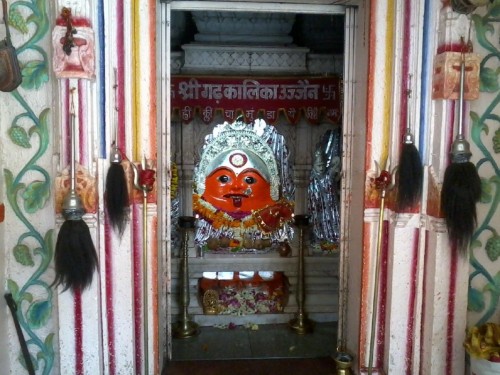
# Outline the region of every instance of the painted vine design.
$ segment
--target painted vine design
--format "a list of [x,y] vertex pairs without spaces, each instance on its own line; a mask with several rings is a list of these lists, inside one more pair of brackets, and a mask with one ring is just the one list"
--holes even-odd
[[[478,43],[485,49],[486,53],[480,65],[480,86],[481,92],[493,94],[493,99],[482,115],[471,111],[470,115],[472,121],[471,138],[482,154],[476,165],[482,180],[482,192],[481,203],[489,206],[483,221],[478,226],[472,238],[470,260],[472,271],[469,277],[469,310],[479,313],[480,317],[476,324],[481,325],[489,321],[496,312],[500,299],[500,271],[492,275],[487,268],[478,261],[477,254],[484,251],[491,262],[495,262],[500,256],[500,232],[492,226],[492,220],[498,210],[500,199],[500,171],[497,158],[490,152],[491,148],[487,147],[484,142],[493,142],[493,154],[500,154],[500,115],[499,117],[500,91],[499,79],[500,73],[500,51],[498,47],[498,34],[495,35],[495,30],[494,26],[500,22],[500,0],[495,0],[488,8],[487,12],[484,16],[472,15]],[[472,286],[477,277],[482,283],[486,282],[481,290]]]
[[[53,229],[49,230],[43,236],[31,223],[28,216],[36,214],[45,207],[50,197],[51,181],[49,173],[36,163],[46,153],[49,143],[49,107],[36,114],[17,89],[10,93],[21,107],[21,112],[14,117],[8,130],[8,138],[22,152],[30,152],[35,146],[34,154],[17,174],[8,169],[3,170],[7,199],[13,212],[27,229],[20,236],[12,250],[13,258],[18,265],[36,269],[22,286],[12,278],[7,279],[7,286],[17,305],[19,322],[24,331],[32,362],[36,371],[41,370],[40,374],[51,374],[54,362],[54,333],[49,333],[45,338],[39,337],[38,329],[46,326],[52,317],[53,307],[53,291],[42,277],[50,265],[53,255]],[[46,52],[37,44],[47,35],[49,28],[46,0],[14,1],[10,6],[8,14],[9,22],[13,29],[29,37],[25,43],[16,47],[21,67],[23,79],[21,88],[25,90],[38,90],[49,81],[49,60]],[[17,359],[26,368],[24,358],[20,352]]]

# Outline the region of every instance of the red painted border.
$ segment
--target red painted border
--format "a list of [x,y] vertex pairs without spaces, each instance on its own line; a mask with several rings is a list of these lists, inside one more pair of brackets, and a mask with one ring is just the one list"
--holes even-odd
[[424,260],[423,269],[424,271],[423,276],[422,299],[421,313],[420,334],[420,344],[419,363],[420,361],[419,370],[419,375],[423,375],[424,347],[425,335],[426,299],[426,291],[427,269],[429,253],[429,247],[428,249],[429,239],[429,232],[427,229],[425,233],[424,254]]
[[456,289],[457,275],[458,261],[457,250],[456,245],[451,246],[450,269],[449,275],[450,281],[448,301],[448,322],[447,326],[446,347],[446,375],[455,375],[452,373],[453,367],[454,331],[455,315]]
[[378,302],[377,323],[378,327],[377,334],[377,341],[378,345],[376,351],[375,367],[379,370],[383,368],[383,362],[385,350],[386,314],[387,293],[388,275],[389,240],[389,229],[390,225],[388,220],[384,220],[383,226],[381,256],[380,262],[379,298]]
[[143,354],[142,351],[142,307],[142,271],[141,267],[142,263],[141,258],[142,236],[141,231],[142,227],[140,218],[142,217],[138,204],[133,204],[132,210],[134,219],[132,223],[133,225],[132,229],[133,235],[132,243],[133,259],[133,280],[134,302],[134,320],[135,342],[135,356],[136,374],[141,374]]
[[414,233],[412,253],[411,274],[411,281],[409,299],[408,324],[407,329],[406,359],[406,366],[405,371],[407,375],[412,375],[412,371],[414,355],[415,318],[416,300],[418,285],[418,267],[419,251],[418,253],[419,245],[419,229],[415,227]]
[[63,166],[70,163],[71,157],[71,134],[70,127],[71,119],[70,121],[71,105],[71,91],[69,79],[64,80],[64,90],[62,99],[63,107],[61,110],[62,114],[62,118],[63,138],[64,139],[62,147],[65,148],[62,150],[64,157]]
[[115,333],[114,310],[114,302],[113,281],[114,277],[113,266],[113,254],[111,230],[108,220],[108,216],[106,214],[104,227],[105,245],[105,282],[106,304],[106,309],[107,331],[108,340],[107,344],[108,348],[109,375],[115,375],[116,371],[116,362],[115,358],[116,354],[115,345]]
[[74,290],[74,321],[75,343],[75,375],[84,375],[83,335],[83,327],[82,304],[81,290]]

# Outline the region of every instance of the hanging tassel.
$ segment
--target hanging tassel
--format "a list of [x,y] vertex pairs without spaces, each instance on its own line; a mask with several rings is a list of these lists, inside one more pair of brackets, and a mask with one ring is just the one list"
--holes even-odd
[[[72,96],[71,107],[71,182],[70,190],[63,203],[63,214],[65,221],[59,231],[54,254],[56,276],[53,285],[57,286],[61,285],[64,291],[70,289],[74,291],[78,290],[82,290],[90,286],[92,282],[94,272],[98,267],[98,257],[91,236],[89,229],[83,218],[85,212],[80,197],[76,194],[75,181],[75,116],[73,98]],[[74,88],[70,94],[73,95]]]
[[56,277],[53,285],[63,285],[63,291],[68,289],[77,290],[82,290],[90,286],[92,282],[94,272],[97,268],[98,264],[97,254],[94,246],[88,226],[83,219],[66,219],[59,231],[55,251],[55,267]]
[[116,68],[115,71],[115,83],[114,87],[115,91],[115,115],[114,126],[115,140],[112,146],[110,157],[110,166],[107,173],[106,180],[106,189],[104,199],[106,209],[111,225],[121,237],[124,232],[128,215],[129,197],[127,185],[127,181],[124,169],[121,163],[122,161],[122,155],[117,145],[117,136],[118,132],[117,127],[118,108],[116,91],[117,87],[116,80]]
[[110,166],[107,173],[106,180],[105,205],[110,222],[113,228],[117,231],[120,236],[123,234],[125,228],[128,215],[129,196],[128,192],[126,175],[123,167],[121,163],[122,159],[120,151],[117,147],[113,147],[110,157]]
[[410,113],[409,100],[411,96],[411,91],[409,88],[408,93],[407,116],[407,125],[400,157],[398,169],[397,208],[400,212],[417,204],[421,197],[422,189],[423,167],[419,152],[414,143],[414,139],[410,127]]
[[413,206],[419,202],[421,196],[422,188],[423,168],[418,150],[412,142],[408,143],[404,142],[400,157],[398,173],[398,201],[397,203],[399,211],[402,211]]
[[451,151],[451,163],[447,168],[445,172],[441,194],[441,209],[444,215],[448,231],[448,235],[450,240],[458,249],[463,255],[467,255],[467,249],[471,238],[477,224],[476,205],[481,196],[481,181],[476,168],[474,164],[468,160],[472,155],[470,151],[470,146],[463,134],[463,116],[464,94],[465,64],[464,54],[462,53],[460,72],[460,91],[459,98],[458,131],[456,138],[453,143]]

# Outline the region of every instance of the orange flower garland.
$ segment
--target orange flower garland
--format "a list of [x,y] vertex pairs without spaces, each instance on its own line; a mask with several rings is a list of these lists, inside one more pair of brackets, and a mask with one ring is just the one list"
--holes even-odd
[[195,213],[208,222],[216,229],[227,228],[242,228],[247,229],[255,227],[257,229],[266,233],[269,233],[277,229],[287,222],[291,220],[293,216],[293,203],[287,201],[282,199],[275,204],[253,212],[247,216],[240,220],[233,218],[225,212],[218,209],[208,202],[204,200],[197,194],[193,194],[193,209]]
[[202,199],[199,194],[193,194],[193,208],[194,212],[198,214],[202,218],[211,223],[211,224],[215,229],[228,228],[237,228],[241,227],[248,229],[252,227],[256,227],[256,223],[251,214],[247,216],[241,220],[235,219],[226,213],[217,209],[212,205]]

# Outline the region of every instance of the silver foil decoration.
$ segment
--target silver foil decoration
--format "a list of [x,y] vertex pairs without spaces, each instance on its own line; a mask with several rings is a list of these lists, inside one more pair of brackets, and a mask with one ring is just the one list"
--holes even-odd
[[311,220],[314,237],[312,242],[316,243],[333,245],[338,244],[340,237],[340,216],[339,197],[341,170],[341,157],[340,128],[335,128],[327,131],[321,138],[316,147],[313,164],[310,176],[310,180],[308,188],[308,210]]

